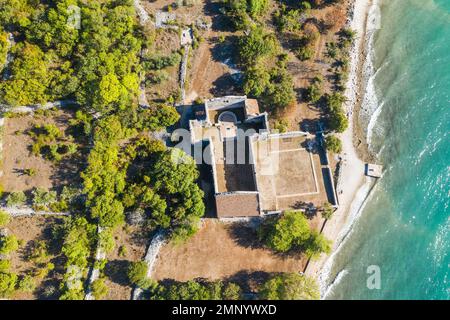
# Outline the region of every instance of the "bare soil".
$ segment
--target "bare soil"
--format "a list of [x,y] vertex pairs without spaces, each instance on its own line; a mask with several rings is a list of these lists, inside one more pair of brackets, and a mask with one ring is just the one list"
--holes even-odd
[[[349,4],[348,0],[341,3],[327,6],[315,10],[311,10],[310,18],[305,28],[319,30],[319,36],[314,45],[315,56],[311,59],[306,61],[301,61],[293,54],[288,35],[277,34],[282,46],[289,55],[288,70],[292,75],[294,83],[294,88],[297,94],[297,98],[295,102],[289,106],[272,114],[271,119],[272,124],[278,119],[283,119],[288,121],[288,131],[300,130],[308,132],[315,132],[317,121],[322,117],[323,113],[321,109],[306,102],[304,98],[305,90],[316,76],[322,76],[325,80],[332,76],[330,71],[331,65],[331,59],[326,56],[326,43],[331,42],[336,42],[338,38],[337,33],[345,26],[347,19],[347,9]],[[323,87],[324,92],[330,92],[331,88],[330,84],[326,80]],[[323,22],[326,22],[328,30],[322,31],[324,29]],[[272,10],[276,10],[279,5],[275,5]],[[271,25],[270,17],[266,24]]]
[[288,272],[297,272],[302,271],[306,263],[306,259],[297,257],[290,257],[274,254],[269,250],[261,247],[254,230],[241,224],[226,224],[214,219],[205,219],[204,226],[190,239],[185,244],[179,245],[167,244],[161,250],[152,276],[157,280],[172,279],[178,281],[186,281],[197,278],[204,278],[212,280],[221,279],[229,279],[240,283],[245,286],[250,279],[249,275],[261,273]]
[[[179,72],[180,66],[178,65],[166,67],[158,72],[167,73],[168,78],[159,84],[152,84],[146,87],[146,92],[148,99],[157,102],[166,100],[172,95],[176,96],[179,91]],[[165,56],[168,56],[181,48],[180,41],[180,36],[177,30],[169,29],[156,29],[156,36],[154,45],[154,49],[150,54]]]
[[[61,185],[77,183],[78,174],[82,167],[82,162],[73,158],[69,160],[65,159],[58,163],[52,162],[40,156],[36,156],[31,153],[31,148],[33,141],[28,133],[35,125],[54,124],[65,132],[69,126],[69,120],[73,115],[71,111],[52,111],[50,116],[38,115],[26,115],[10,118],[5,118],[4,132],[3,135],[2,169],[4,173],[0,180],[0,184],[2,185],[5,192],[28,191],[34,188],[38,188],[51,189]],[[29,176],[23,173],[25,169],[34,169],[37,173],[33,176]]]
[[[51,228],[63,222],[62,218],[47,216],[34,216],[30,217],[20,217],[12,218],[11,222],[6,227],[9,233],[16,236],[23,243],[17,251],[10,255],[11,263],[11,271],[21,276],[28,274],[32,274],[40,268],[36,263],[27,258],[34,242],[40,240],[45,241],[48,249],[48,261],[55,265],[55,269],[42,279],[35,276],[36,286],[36,290],[32,293],[16,292],[12,298],[16,300],[45,299],[56,299],[58,296],[58,287],[64,273],[64,260],[61,254],[61,244],[54,241],[51,235]],[[48,296],[44,293],[45,289],[53,288],[54,293]]]
[[[117,229],[114,236],[116,245],[113,251],[106,257],[108,262],[105,268],[106,281],[105,282],[109,289],[109,294],[103,299],[108,300],[131,300],[132,287],[129,284],[127,273],[128,268],[131,262],[141,261],[145,254],[149,239],[143,227],[127,225]],[[125,247],[126,255],[120,255],[119,252],[121,247]]]

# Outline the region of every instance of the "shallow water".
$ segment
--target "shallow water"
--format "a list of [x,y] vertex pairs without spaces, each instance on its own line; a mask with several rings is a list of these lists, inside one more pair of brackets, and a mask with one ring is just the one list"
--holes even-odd
[[[383,0],[381,8],[381,29],[377,31],[374,40],[374,67],[377,72],[374,81],[378,105],[383,107],[377,111],[376,121],[370,123],[371,148],[377,153],[386,170],[376,187],[350,234],[335,257],[331,274],[333,278],[340,273],[338,280],[325,297],[331,299],[450,299],[450,141],[449,137],[450,125],[450,0]],[[368,289],[367,280],[370,275],[366,271],[370,265],[380,266],[381,289]]]

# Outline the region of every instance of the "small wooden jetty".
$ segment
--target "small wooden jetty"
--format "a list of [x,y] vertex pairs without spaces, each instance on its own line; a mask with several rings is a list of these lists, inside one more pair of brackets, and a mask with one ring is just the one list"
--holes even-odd
[[365,174],[368,176],[376,178],[380,178],[382,175],[382,171],[383,167],[380,165],[367,163],[366,166]]

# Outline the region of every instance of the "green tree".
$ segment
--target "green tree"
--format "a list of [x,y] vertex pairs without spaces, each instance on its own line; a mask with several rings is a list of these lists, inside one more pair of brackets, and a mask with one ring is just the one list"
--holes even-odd
[[17,275],[13,273],[0,273],[0,297],[4,298],[8,298],[10,295],[14,293],[17,281]]
[[292,103],[295,99],[295,94],[292,77],[285,68],[274,68],[271,73],[271,82],[267,92],[267,97],[268,103],[274,107],[279,108],[283,108],[287,106]]
[[50,83],[50,77],[49,70],[45,61],[45,56],[41,49],[37,46],[27,43],[16,45],[14,49],[15,58],[11,65],[11,78],[1,83],[0,90],[0,94],[3,100],[8,104],[14,106],[35,104],[47,102],[49,98],[48,91],[48,87]]
[[302,212],[288,211],[283,214],[280,218],[270,220],[266,223],[262,224],[258,232],[259,238],[269,247],[277,251],[284,252],[288,251],[298,244],[301,244],[308,240],[310,236],[310,230],[308,221]]
[[274,21],[278,28],[282,32],[292,32],[299,31],[301,28],[300,18],[301,18],[300,14],[301,14],[300,10],[292,9],[287,9],[283,3],[280,9],[274,13]]
[[29,293],[33,292],[36,288],[36,283],[34,279],[31,275],[25,275],[19,280],[18,285],[18,290],[24,292]]
[[10,222],[10,217],[9,213],[6,212],[2,210],[0,210],[0,227],[5,226]]
[[148,267],[147,263],[143,261],[138,261],[140,262],[134,262],[130,264],[128,271],[128,276],[130,283],[144,289],[148,289],[152,284],[152,283],[151,279],[147,277],[148,271]]
[[303,212],[287,211],[278,217],[268,219],[258,228],[258,238],[262,241],[271,249],[278,252],[283,252],[304,253],[306,256],[314,258],[318,256],[321,252],[329,253],[331,249],[331,242],[322,235],[310,228],[308,221]]
[[221,281],[208,282],[192,280],[185,282],[175,282],[164,286],[160,285],[157,289],[153,291],[152,300],[236,300],[241,298],[241,289],[236,283],[229,283],[225,284]]
[[330,129],[340,133],[344,132],[348,127],[348,120],[345,114],[342,106],[345,98],[342,94],[338,93],[334,93],[330,95],[326,95],[327,109],[328,109],[329,125]]
[[7,33],[4,32],[1,26],[0,27],[0,73],[3,69],[4,65],[6,62],[8,50]]
[[102,76],[99,86],[100,104],[109,104],[118,101],[122,90],[122,86],[116,75],[112,73]]
[[0,238],[0,254],[9,254],[12,252],[16,251],[19,247],[19,243],[17,239],[14,235],[7,235],[9,236],[4,236]]
[[240,300],[242,297],[242,291],[239,285],[238,285],[234,283],[229,283],[225,285],[223,289],[222,299],[225,300]]
[[322,95],[322,92],[320,87],[319,84],[315,83],[313,83],[307,88],[306,95],[308,101],[314,104],[318,102]]
[[328,254],[331,252],[331,248],[332,242],[328,239],[327,239],[321,234],[316,231],[312,231],[311,235],[307,241],[304,245],[304,251],[306,256],[312,259],[315,259],[319,257],[321,253],[325,253]]
[[337,136],[333,135],[328,135],[325,139],[325,146],[328,151],[335,153],[337,153],[337,154],[342,152],[342,142]]
[[325,219],[330,219],[332,216],[334,212],[334,210],[330,203],[329,202],[325,202],[322,207],[322,217]]
[[329,114],[329,123],[330,129],[340,133],[344,132],[348,127],[349,123],[348,124],[348,119],[345,114],[341,111],[335,111]]
[[85,218],[73,218],[66,222],[64,233],[64,240],[61,252],[67,257],[66,267],[75,266],[82,270],[86,268],[88,264],[88,260],[91,255],[91,250],[92,250],[95,238],[96,229],[95,225],[90,224]]
[[243,88],[245,93],[250,96],[259,97],[265,93],[270,84],[270,74],[262,65],[258,64],[248,68],[244,75],[244,79]]
[[105,284],[105,280],[102,278],[95,280],[92,284],[92,293],[94,297],[96,300],[100,300],[108,295],[109,291],[109,289],[107,285]]
[[264,14],[267,10],[269,5],[269,0],[247,0],[247,11],[252,18],[257,18]]
[[11,267],[11,263],[10,260],[5,259],[1,259],[0,262],[0,273],[4,273],[8,271],[9,271],[10,267]]
[[318,300],[320,297],[318,286],[314,279],[306,276],[294,273],[285,273],[273,277],[265,283],[263,285],[259,293],[262,299],[267,300]]
[[244,35],[240,37],[238,41],[239,55],[241,63],[248,66],[255,65],[258,61],[264,57],[276,55],[279,50],[279,44],[274,34],[272,33],[267,33],[263,28],[258,26],[253,26],[248,35]]

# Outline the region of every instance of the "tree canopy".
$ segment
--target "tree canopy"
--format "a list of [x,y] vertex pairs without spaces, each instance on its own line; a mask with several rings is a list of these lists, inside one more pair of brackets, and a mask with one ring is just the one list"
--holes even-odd
[[320,297],[318,286],[314,279],[306,276],[294,273],[286,273],[274,276],[262,285],[260,292],[259,291],[261,299],[270,300],[318,300]]
[[239,300],[242,296],[242,289],[236,284],[231,282],[227,283],[220,281],[209,282],[192,280],[187,282],[175,282],[165,285],[160,285],[152,292],[151,297],[152,300]]
[[284,252],[303,253],[307,256],[313,258],[318,256],[321,252],[329,253],[331,249],[331,242],[325,238],[322,234],[318,233],[310,228],[308,221],[304,214],[302,212],[288,211],[275,218],[269,218],[262,224],[258,230],[258,237],[270,248],[279,252]]

